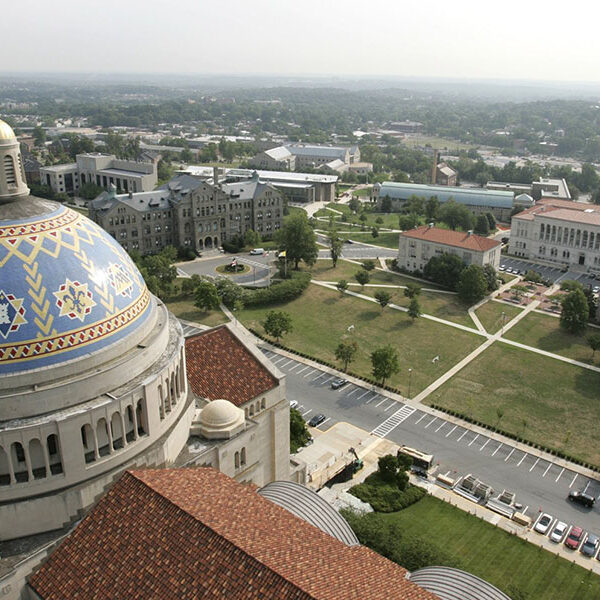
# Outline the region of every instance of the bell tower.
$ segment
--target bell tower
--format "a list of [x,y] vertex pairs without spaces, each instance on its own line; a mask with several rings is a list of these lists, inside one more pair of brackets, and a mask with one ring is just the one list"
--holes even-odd
[[29,195],[30,191],[26,183],[19,143],[11,127],[0,119],[0,203],[13,200],[21,196],[25,196]]

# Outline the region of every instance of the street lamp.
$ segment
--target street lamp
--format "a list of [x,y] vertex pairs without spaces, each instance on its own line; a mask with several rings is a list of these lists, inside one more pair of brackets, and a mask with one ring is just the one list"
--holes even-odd
[[408,369],[409,377],[408,395],[408,399],[412,398],[411,397],[411,388],[412,372],[412,368],[410,368]]

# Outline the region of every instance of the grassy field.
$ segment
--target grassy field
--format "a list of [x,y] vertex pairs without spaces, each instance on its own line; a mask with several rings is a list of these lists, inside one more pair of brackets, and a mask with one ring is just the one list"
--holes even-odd
[[422,134],[413,134],[401,140],[403,144],[410,147],[421,146],[430,146],[439,150],[467,150],[474,147],[473,145],[455,140]]
[[600,597],[600,578],[579,566],[575,565],[436,498],[428,496],[398,513],[377,514],[377,518],[384,522],[392,522],[399,525],[405,535],[417,535],[438,546],[458,559],[465,570],[488,581],[510,595],[512,585],[532,600],[594,600]]
[[353,192],[353,195],[363,197],[367,197],[371,195],[372,190],[372,186],[369,186],[371,187],[361,189]]
[[[560,327],[560,319],[555,317],[532,312],[506,333],[506,337],[515,341],[568,357],[579,361],[592,364],[592,352],[587,342],[587,337],[593,333],[600,333],[598,329],[588,327],[582,335],[574,335],[567,332]],[[596,353],[596,364],[600,358],[600,353]]]
[[[436,404],[468,415],[477,420],[496,426],[539,444],[562,450],[587,462],[600,466],[600,431],[597,426],[600,419],[600,374],[587,369],[571,365],[535,353],[497,342],[426,399],[427,404]],[[503,410],[503,416],[498,423],[497,408]]]
[[487,302],[475,311],[477,316],[488,333],[495,333],[501,329],[503,323],[502,314],[506,315],[504,323],[508,323],[512,319],[520,313],[522,309],[492,300]]
[[[387,383],[400,388],[405,392],[408,381],[408,368],[412,368],[412,395],[423,389],[471,351],[480,343],[479,337],[462,331],[449,331],[446,326],[424,319],[417,319],[415,323],[404,313],[390,309],[383,310],[377,305],[333,291],[312,284],[300,298],[275,308],[289,312],[292,317],[294,330],[283,338],[283,343],[290,347],[325,360],[334,361],[334,350],[342,339],[351,338],[357,341],[359,348],[356,361],[349,368],[359,374],[370,375],[371,367],[369,355],[374,349],[389,344],[396,348],[400,357],[401,371]],[[238,317],[246,325],[264,331],[261,324],[271,307],[256,309],[244,309]],[[441,357],[438,363],[432,364],[431,359],[437,355]],[[348,334],[347,330],[350,325],[356,326],[352,334]],[[326,328],[327,335],[322,334]]]
[[221,310],[204,312],[194,306],[193,300],[189,299],[179,299],[174,301],[166,303],[168,309],[177,317],[187,321],[199,323],[212,327],[229,321],[226,316]]
[[370,232],[355,232],[357,233],[352,233],[347,236],[353,240],[379,246],[393,249],[397,249],[399,244],[399,233],[387,232],[380,232],[378,236],[375,239]]

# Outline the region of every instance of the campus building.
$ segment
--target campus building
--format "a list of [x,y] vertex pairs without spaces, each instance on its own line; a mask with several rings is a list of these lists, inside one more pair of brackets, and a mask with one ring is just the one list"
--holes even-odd
[[297,143],[291,143],[286,145],[277,147],[260,153],[253,157],[250,162],[251,166],[262,169],[283,169],[301,171],[306,168],[313,169],[326,168],[333,171],[341,172],[347,170],[350,165],[360,162],[360,149],[356,145],[348,147]]
[[250,178],[215,185],[214,180],[220,180],[216,169],[210,169],[214,179],[207,180],[187,175],[179,175],[155,191],[117,195],[114,189],[103,193],[89,204],[89,217],[107,231],[128,251],[136,250],[144,255],[158,252],[166,246],[184,247],[199,252],[208,248],[217,248],[225,241],[252,229],[264,236],[271,236],[281,228],[283,216],[283,196],[274,186],[261,180],[256,172]]
[[565,179],[540,178],[539,180],[529,184],[498,182],[491,181],[486,184],[486,189],[497,191],[510,191],[517,195],[527,194],[537,200],[541,198],[551,198],[559,200],[571,200],[571,195]]
[[120,191],[132,193],[153,190],[157,183],[157,164],[151,161],[147,162],[117,159],[114,155],[95,153],[84,153],[76,156],[76,162],[40,168],[40,183],[49,186],[54,192],[72,194],[76,195],[82,185],[89,183],[108,189],[112,184]]
[[392,203],[392,211],[400,211],[405,204],[412,196],[428,199],[435,196],[441,204],[452,200],[464,205],[475,214],[484,214],[490,211],[498,221],[509,222],[514,203],[514,193],[509,191],[495,191],[476,188],[455,187],[406,183],[386,182],[374,184],[373,189],[373,198],[379,208],[384,197],[388,197]]
[[600,273],[600,207],[594,205],[565,200],[556,200],[552,198],[544,198],[533,207],[512,217],[509,253],[518,256],[534,260],[541,260],[562,265],[577,270]]
[[487,264],[491,264],[495,269],[499,268],[501,249],[501,243],[495,240],[477,235],[470,232],[460,232],[435,227],[431,224],[402,232],[399,237],[399,250],[397,260],[399,267],[403,267],[411,271],[423,271],[425,266],[432,257],[446,253],[457,255],[467,265],[475,264],[482,267]]
[[[220,182],[231,182],[247,180],[257,173],[260,180],[273,186],[291,203],[331,202],[335,202],[335,186],[339,179],[337,175],[314,173],[306,173],[279,171],[272,171],[229,168],[219,169],[218,178]],[[214,179],[214,169],[210,167],[190,166],[178,172],[205,180]]]

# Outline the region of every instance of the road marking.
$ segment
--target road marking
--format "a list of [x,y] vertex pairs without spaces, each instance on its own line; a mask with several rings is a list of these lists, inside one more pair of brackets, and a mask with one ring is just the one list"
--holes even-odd
[[528,504],[522,512],[522,513],[524,516],[529,508],[529,505]]
[[553,463],[550,462],[547,468],[543,474],[542,476],[545,477],[548,472],[552,466]]
[[570,485],[569,484],[569,488],[571,488],[575,482],[576,478],[577,480],[578,474],[576,473]]
[[469,448],[475,441],[476,440],[477,440],[479,436],[479,434],[477,434],[475,438],[468,444]]
[[325,425],[325,423],[327,423],[330,419],[330,417],[326,418],[320,425]]
[[302,414],[303,417],[310,413],[311,411],[312,413],[312,409],[310,409],[308,410],[303,413]]
[[504,463],[505,462],[507,462],[511,455],[514,453],[515,449],[516,448],[512,448],[510,452],[505,459]]
[[423,419],[427,416],[427,413],[423,413],[421,417],[414,423],[417,424]]
[[478,450],[482,451],[484,449],[491,439],[492,438],[488,438],[481,448]]
[[297,372],[298,375],[302,373],[308,369],[309,368],[310,368],[309,366],[305,366],[305,368]]
[[530,469],[530,473],[533,470],[538,463],[540,459],[539,457],[538,457],[533,465]]
[[374,396],[367,401],[366,404],[368,404],[378,397],[378,394],[376,393],[374,393]]
[[325,372],[321,372],[319,376],[317,376],[314,380],[313,378],[312,382],[316,381],[325,375],[327,374]]
[[562,469],[559,474],[555,480],[555,482],[558,482],[565,469],[566,468],[562,468]]
[[527,455],[527,453],[524,453],[523,456],[517,465],[516,465],[517,467],[521,465]]
[[495,450],[492,454],[493,457],[496,453],[503,445],[501,442],[500,444]]
[[347,396],[351,396],[353,394],[362,389],[363,388],[355,387],[352,391],[347,394]]
[[444,425],[446,425],[447,422],[446,421],[442,421],[442,423],[435,431],[436,434]]
[[378,407],[382,404],[382,403],[386,401],[386,399],[384,396],[383,399],[375,406]]
[[464,436],[467,432],[469,430],[465,429],[461,436],[457,439],[457,442],[461,442],[460,441]]
[[435,417],[424,427],[427,428],[436,420],[437,420],[437,417]]
[[293,362],[292,358],[291,360],[290,358],[286,363],[281,365],[282,368],[286,366],[291,362]]
[[367,390],[357,398],[359,400],[365,396],[365,395],[370,393],[370,390]]
[[583,491],[583,493],[586,493],[588,488],[590,484],[590,482],[589,480],[585,487]]
[[396,405],[396,402],[392,402],[389,406],[384,409],[384,412],[386,412],[394,406]]
[[446,435],[445,437],[448,437],[457,427],[457,425],[455,425]]
[[292,367],[291,367],[289,372],[295,371],[293,370],[297,368],[299,368],[297,367],[302,366],[302,363],[297,363],[297,364]]
[[284,360],[288,357],[283,356],[279,358],[278,359],[278,360],[274,361],[273,360],[274,364],[276,364],[282,361],[283,360]]
[[335,376],[330,376],[328,379],[323,382],[323,385],[325,385],[335,378]]
[[395,412],[382,423],[373,430],[372,429],[371,434],[382,438],[389,434],[394,429],[405,420],[413,414],[417,410],[404,404],[400,409]]
[[311,371],[309,371],[305,376],[304,374],[304,378],[305,378],[311,375],[315,372],[315,368],[311,369]]

